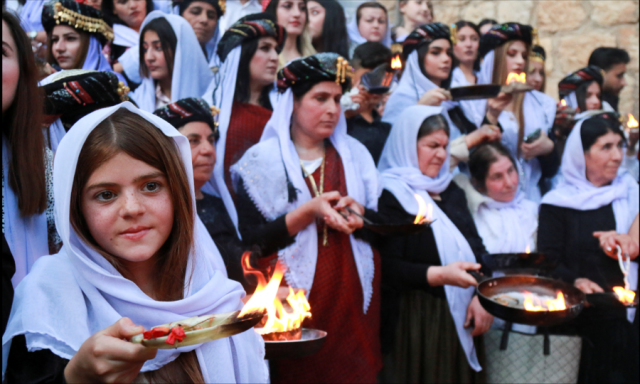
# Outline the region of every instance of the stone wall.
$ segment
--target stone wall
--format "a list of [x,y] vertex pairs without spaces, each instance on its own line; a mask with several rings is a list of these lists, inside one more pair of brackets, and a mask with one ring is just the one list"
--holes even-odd
[[[620,112],[625,113],[632,112],[637,118],[639,111],[639,27],[639,1],[635,0],[618,1],[614,0],[585,1],[563,0],[540,1],[522,0],[502,1],[454,0],[433,0],[435,20],[450,24],[461,19],[477,22],[484,18],[492,18],[502,22],[512,21],[531,25],[538,28],[540,43],[546,50],[548,58],[546,63],[547,79],[546,93],[557,99],[557,83],[568,73],[587,65],[590,54],[597,46],[616,46],[626,49],[630,54],[632,60],[628,68],[626,79],[629,85],[621,93]],[[391,8],[395,8],[396,2],[381,1]],[[395,15],[395,9],[390,14]]]

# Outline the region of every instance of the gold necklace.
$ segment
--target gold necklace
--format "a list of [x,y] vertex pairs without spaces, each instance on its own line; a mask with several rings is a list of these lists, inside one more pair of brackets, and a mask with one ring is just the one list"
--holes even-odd
[[[302,160],[300,160],[300,164],[302,168],[304,176],[309,179],[314,193],[315,197],[319,197],[324,191],[325,162],[326,156],[326,151],[327,150],[323,149],[323,154],[321,166],[320,184],[320,188],[319,190],[312,175],[308,173],[303,164]],[[323,232],[323,246],[328,246],[328,231],[326,222],[325,221]]]

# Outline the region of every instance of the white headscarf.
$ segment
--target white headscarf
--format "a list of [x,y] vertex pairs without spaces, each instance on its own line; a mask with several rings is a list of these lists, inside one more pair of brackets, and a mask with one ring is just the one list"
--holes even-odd
[[[248,150],[238,163],[231,167],[232,178],[235,184],[242,177],[245,189],[261,213],[270,221],[297,208],[312,198],[301,169],[299,156],[291,139],[290,129],[293,110],[293,94],[289,88],[278,103],[271,118],[267,124],[260,142]],[[347,135],[345,115],[341,114],[339,121],[330,139],[341,158],[346,180],[348,195],[367,208],[376,210],[379,191],[378,175],[372,158],[368,151],[361,143]],[[285,277],[290,286],[304,289],[309,293],[312,288],[318,256],[318,232],[315,221],[297,234],[294,243],[278,253],[280,260],[288,267]],[[374,273],[373,252],[369,244],[350,235],[350,242],[363,291],[363,310],[366,314],[373,292],[372,284]],[[297,193],[297,201],[289,202],[287,182],[292,184]]]
[[[172,102],[189,97],[201,97],[204,93],[212,79],[213,75],[203,54],[192,26],[183,18],[176,15],[168,15],[158,11],[152,11],[145,19],[141,27],[141,31],[151,21],[157,18],[165,18],[170,24],[177,38],[176,53],[175,51],[172,77],[171,100]],[[142,83],[130,96],[143,111],[154,112],[156,100],[155,95],[156,91],[155,82],[152,78],[142,78]]]
[[45,30],[42,24],[42,15],[43,7],[47,0],[30,0],[26,1],[20,12],[20,19],[21,25],[25,32],[35,31],[37,32]]
[[[358,26],[356,15],[355,14],[347,26],[347,30],[351,43],[352,41],[353,46],[357,46],[368,41],[360,33]],[[391,36],[391,29],[389,23],[388,16],[385,35],[381,43],[387,47],[390,47],[393,42]]]
[[[503,129],[502,142],[510,151],[512,156],[517,160],[522,171],[520,182],[526,198],[536,203],[540,203],[541,195],[538,185],[542,172],[540,164],[537,158],[526,161],[518,156],[518,150],[517,146],[518,140],[519,122],[513,118],[513,113],[504,112],[499,115],[498,121]],[[554,99],[540,92],[533,90],[525,94],[523,102],[524,126],[524,138],[539,129],[548,133],[552,127],[555,119],[556,103]],[[494,49],[485,55],[478,76],[478,84],[493,84]],[[487,108],[486,100],[476,100],[474,110],[481,112],[476,115],[475,125],[481,125]]]
[[113,24],[114,36],[113,44],[116,45],[126,47],[133,47],[138,45],[139,41],[139,33],[126,25],[118,23]]
[[[616,177],[609,186],[595,187],[586,177],[586,165],[582,143],[581,132],[582,125],[588,119],[583,119],[576,124],[567,138],[560,171],[563,177],[556,189],[552,190],[543,197],[542,203],[581,211],[597,209],[612,203],[616,224],[616,232],[623,234],[628,233],[632,223],[639,211],[639,201],[640,197],[638,184],[632,176],[624,169],[620,168]],[[629,281],[632,290],[636,290],[638,281],[638,263],[634,260],[629,276]],[[633,321],[632,315],[629,321]]]
[[[25,334],[28,351],[48,349],[61,358],[70,359],[77,353],[82,343],[95,333],[111,325],[124,316],[147,329],[160,324],[177,321],[188,317],[227,312],[241,309],[244,292],[241,286],[227,278],[224,262],[201,221],[194,214],[194,248],[190,255],[187,270],[190,275],[183,299],[175,301],[157,301],[150,298],[133,282],[123,277],[107,260],[79,238],[69,222],[71,194],[79,155],[86,139],[96,126],[120,109],[125,109],[142,117],[173,139],[179,150],[189,183],[192,207],[195,213],[195,201],[190,147],[187,139],[161,118],[140,110],[128,102],[94,112],[77,122],[61,142],[54,164],[54,189],[56,200],[56,225],[64,245],[58,255],[41,257],[30,273],[17,288],[8,327],[3,337],[3,377],[12,337]],[[142,368],[143,372],[156,370],[176,359],[180,353],[195,350],[205,382],[266,382],[268,378],[264,361],[264,345],[261,338],[252,330],[232,337],[174,350],[159,350],[155,358],[146,362]]]
[[[382,120],[393,125],[406,108],[416,105],[423,94],[433,89],[438,87],[422,73],[417,50],[410,53],[406,63],[406,67],[396,89],[394,90],[386,104],[384,113]],[[458,102],[445,101],[441,104],[443,116],[447,119],[451,132],[450,139],[454,140],[460,136],[460,130],[450,119],[447,111],[452,108],[458,105]]]
[[[382,177],[383,188],[391,192],[408,214],[417,215],[419,207],[414,194],[420,195],[426,203],[432,205],[434,222],[432,228],[442,266],[458,261],[476,262],[475,256],[469,244],[457,227],[438,206],[428,193],[441,193],[448,187],[452,179],[449,169],[449,153],[436,178],[425,176],[419,169],[417,150],[418,132],[423,121],[429,117],[443,112],[443,107],[417,106],[410,106],[400,117],[392,129],[381,156],[379,167]],[[482,369],[477,358],[471,330],[464,327],[468,307],[473,297],[474,287],[463,288],[446,285],[444,287],[448,303],[456,328],[458,336],[471,368],[478,372]]]
[[123,75],[113,70],[106,57],[102,53],[102,45],[95,36],[90,36],[90,42],[85,60],[83,64],[82,69],[89,70],[104,71],[113,73],[117,76],[119,80],[127,84],[127,82]]
[[[472,122],[479,122],[481,123],[484,117],[484,110],[478,110],[479,105],[472,100],[463,100],[458,102],[466,117]],[[452,72],[451,88],[469,86],[474,84],[469,83],[466,78],[460,67],[455,67]]]

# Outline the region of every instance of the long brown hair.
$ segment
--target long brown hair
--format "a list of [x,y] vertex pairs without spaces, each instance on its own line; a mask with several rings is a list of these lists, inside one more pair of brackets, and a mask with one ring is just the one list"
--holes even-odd
[[168,239],[159,251],[158,259],[155,266],[157,279],[154,283],[155,299],[164,301],[182,300],[188,259],[193,246],[194,216],[189,185],[183,164],[176,145],[171,138],[167,137],[155,126],[140,116],[123,108],[100,123],[89,135],[79,155],[71,196],[70,217],[72,226],[81,239],[92,246],[126,277],[129,275],[117,258],[103,250],[91,235],[82,211],[81,202],[83,191],[89,179],[95,170],[119,153],[124,153],[161,171],[167,179],[173,205],[174,215],[172,229]]
[[42,128],[43,96],[41,91],[37,85],[38,79],[38,74],[30,42],[16,17],[3,9],[3,21],[8,27],[15,42],[20,73],[14,100],[12,104],[3,115],[3,132],[11,151],[11,155],[8,172],[9,185],[18,198],[18,207],[22,216],[29,216],[44,212],[47,206],[47,195],[45,175],[45,142]]
[[164,17],[160,17],[150,21],[142,30],[140,34],[139,53],[140,73],[142,77],[149,77],[149,71],[145,61],[144,38],[147,31],[153,31],[158,35],[164,55],[169,75],[173,76],[174,61],[177,48],[177,37],[170,23]]
[[[87,56],[90,43],[90,34],[81,30],[73,29],[78,33],[80,37],[80,48],[76,56],[72,69],[82,69]],[[47,62],[51,64],[55,64],[59,65],[56,60],[53,54],[52,49],[53,44],[52,41],[52,33],[47,35]]]
[[[492,79],[493,79],[492,84],[505,84],[509,73],[509,71],[506,65],[506,54],[513,41],[510,41],[496,48],[494,52],[494,63]],[[513,112],[519,125],[517,151],[519,158],[520,154],[520,147],[524,139],[524,131],[525,127],[523,103],[525,95],[525,93],[515,93],[513,101]],[[529,70],[529,57],[527,57],[524,70],[524,73],[528,74]],[[528,51],[531,47],[525,43]]]

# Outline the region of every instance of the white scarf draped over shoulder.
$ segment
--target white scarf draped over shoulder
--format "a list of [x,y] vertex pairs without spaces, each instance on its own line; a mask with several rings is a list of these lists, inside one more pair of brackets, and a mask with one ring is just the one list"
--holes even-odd
[[[231,167],[232,180],[236,186],[241,178],[248,194],[264,217],[270,221],[293,210],[313,198],[306,184],[300,165],[300,160],[290,136],[291,117],[293,112],[293,94],[289,88],[278,103],[271,118],[267,124],[260,142],[248,150],[238,163]],[[376,210],[380,190],[377,170],[369,152],[361,143],[346,134],[346,119],[341,115],[338,124],[330,138],[331,142],[339,154],[344,169],[348,195],[367,208]],[[294,243],[278,253],[279,258],[287,267],[285,277],[289,286],[306,289],[307,296],[312,288],[318,258],[318,233],[315,220],[310,225],[297,234]],[[363,291],[363,310],[366,314],[373,292],[372,284],[374,273],[373,250],[369,244],[350,235],[351,246]],[[297,192],[296,201],[289,202],[287,184],[289,181]]]
[[[586,165],[582,143],[581,132],[582,126],[587,119],[583,119],[576,124],[567,138],[560,171],[562,178],[557,188],[546,194],[542,200],[542,204],[557,206],[581,211],[597,209],[612,203],[616,224],[616,232],[623,234],[627,234],[639,210],[639,201],[640,197],[638,184],[632,176],[624,169],[620,168],[616,177],[609,185],[598,187],[594,186],[586,177]],[[634,260],[629,276],[629,281],[632,290],[636,290],[638,281],[638,262]]]
[[[383,151],[378,167],[381,173],[383,188],[391,192],[408,214],[417,215],[419,207],[414,194],[420,195],[426,203],[433,207],[433,223],[432,228],[442,266],[458,261],[476,262],[475,256],[468,242],[456,226],[438,206],[428,193],[438,194],[446,190],[453,178],[449,170],[450,157],[449,153],[437,177],[432,178],[420,173],[418,161],[417,148],[418,132],[423,121],[431,116],[443,113],[443,107],[419,106],[411,106],[402,114],[394,125]],[[482,370],[477,358],[471,330],[464,327],[467,309],[473,297],[474,287],[464,288],[445,285],[445,292],[450,311],[453,317],[458,337],[464,350],[470,367],[476,371]]]
[[[204,93],[212,79],[213,75],[192,27],[184,18],[176,15],[169,15],[159,11],[154,11],[148,14],[141,26],[141,31],[151,21],[157,18],[165,18],[170,24],[177,38],[177,42],[173,65],[171,95],[171,102],[190,97],[201,97]],[[141,84],[130,96],[143,111],[152,112],[156,109],[156,89],[155,82],[151,77],[142,78]]]
[[[192,209],[196,211],[190,146],[188,140],[169,124],[153,114],[144,112],[126,102],[116,106],[96,111],[77,122],[60,143],[54,166],[54,190],[56,201],[56,225],[64,245],[59,254],[39,258],[31,272],[17,288],[8,325],[2,341],[3,369],[4,374],[12,338],[24,334],[29,352],[46,348],[61,358],[70,359],[77,353],[83,342],[95,333],[111,325],[123,317],[128,317],[135,323],[149,329],[160,324],[177,321],[189,317],[234,311],[242,308],[241,299],[245,294],[239,283],[227,279],[225,264],[201,220],[194,214],[194,245],[189,257],[184,298],[176,301],[156,301],[149,297],[133,282],[125,278],[103,257],[77,236],[69,221],[71,195],[79,154],[87,138],[96,126],[120,109],[125,109],[144,118],[173,140],[178,148],[190,187]],[[264,360],[264,342],[252,329],[241,334],[203,344],[171,350],[159,350],[155,358],[144,363],[142,372],[157,370],[177,358],[180,353],[195,350],[205,383],[266,382],[268,377]]]

